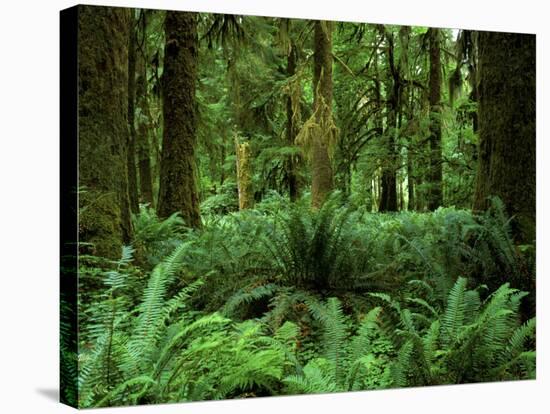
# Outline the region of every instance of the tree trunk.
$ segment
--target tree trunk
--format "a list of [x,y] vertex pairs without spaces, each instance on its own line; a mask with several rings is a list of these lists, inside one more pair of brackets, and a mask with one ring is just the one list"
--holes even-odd
[[129,27],[130,33],[128,47],[128,114],[129,136],[127,156],[128,180],[128,186],[130,207],[132,212],[138,214],[139,209],[137,177],[136,162],[136,139],[135,116],[136,84],[135,80],[136,74],[136,23],[133,15],[134,11],[130,10],[132,15],[130,20]]
[[333,23],[328,21],[316,21],[314,31],[314,75],[313,79],[314,99],[314,111],[316,115],[316,123],[320,126],[318,136],[314,137],[311,150],[312,176],[312,208],[320,208],[333,188],[333,171],[328,152],[329,138],[331,132],[328,128],[332,118],[332,29]]
[[130,19],[130,9],[86,6],[79,6],[79,43],[78,52],[79,74],[79,184],[81,191],[79,197],[79,235],[81,241],[94,244],[93,254],[110,258],[120,258],[122,244],[130,241],[132,234],[127,175],[128,111],[128,50]]
[[414,170],[411,149],[407,150],[407,186],[408,196],[407,211],[414,211],[415,202],[414,197],[415,199],[414,188],[414,177],[413,179]]
[[[412,134],[409,138],[409,145],[407,149],[407,179],[408,197],[407,210],[412,212],[415,208],[415,189],[414,191],[415,181],[414,176],[415,172],[413,155],[414,151],[413,146],[414,142]],[[414,91],[410,91],[409,96],[409,105],[408,116],[409,122],[414,119]]]
[[187,225],[195,228],[201,225],[196,179],[195,151],[197,122],[195,93],[197,76],[198,42],[196,14],[168,10],[165,21],[165,33],[166,39],[165,48],[163,82],[163,116],[164,122],[158,210],[159,216],[166,217],[175,212],[180,212]]
[[488,206],[488,196],[499,196],[504,203],[508,214],[515,217],[512,225],[516,241],[520,243],[531,243],[535,239],[536,185],[536,45],[535,35],[492,32],[479,32],[480,83],[479,96],[479,126],[480,148],[474,206],[474,210],[485,210]]
[[149,107],[148,96],[147,68],[144,53],[146,37],[146,15],[141,15],[141,29],[140,33],[143,39],[142,48],[139,52],[136,59],[138,73],[136,91],[136,104],[140,111],[140,115],[137,120],[137,147],[140,191],[140,198],[142,202],[147,203],[153,208],[155,207],[153,192],[151,165],[151,147],[149,141],[149,132],[152,127],[151,122],[151,115]]
[[[287,118],[286,133],[287,142],[289,146],[295,146],[294,141],[298,132],[295,120],[296,116],[293,106],[292,97],[288,95],[286,105],[286,116]],[[296,173],[296,161],[293,156],[290,156],[287,162],[287,180],[290,200],[294,201],[298,198],[299,192],[299,185]],[[295,75],[297,62],[297,49],[293,42],[291,42],[290,49],[287,58],[287,75],[289,78]]]
[[396,121],[396,113],[397,107],[396,88],[394,83],[390,97],[388,97],[387,118],[387,125],[385,133],[385,137],[387,141],[387,158],[383,167],[382,174],[382,182],[381,197],[379,209],[380,212],[394,211],[398,211],[397,200],[396,167],[397,157],[395,145]]
[[430,136],[428,141],[430,150],[430,166],[428,176],[429,183],[428,204],[428,209],[432,211],[436,209],[443,204],[442,181],[442,159],[441,136],[441,72],[440,49],[440,30],[432,28],[429,31],[429,55],[430,59],[429,94],[430,116]]
[[251,157],[250,146],[248,142],[241,143],[236,135],[235,138],[236,161],[237,173],[237,182],[239,206],[239,211],[253,207],[252,177],[250,159]]
[[388,58],[389,80],[387,88],[387,122],[385,134],[387,152],[382,171],[382,181],[381,198],[379,208],[379,212],[393,211],[397,211],[397,200],[396,169],[397,157],[395,145],[395,137],[397,128],[396,124],[400,90],[400,82],[398,68],[396,68],[394,60],[394,48],[393,35],[386,35],[388,42],[387,54]]

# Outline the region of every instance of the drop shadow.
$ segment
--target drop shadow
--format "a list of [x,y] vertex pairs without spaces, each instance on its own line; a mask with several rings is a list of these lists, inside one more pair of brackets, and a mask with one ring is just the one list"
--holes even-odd
[[54,402],[59,402],[59,389],[55,388],[39,388],[35,390],[38,394],[39,394],[48,399]]

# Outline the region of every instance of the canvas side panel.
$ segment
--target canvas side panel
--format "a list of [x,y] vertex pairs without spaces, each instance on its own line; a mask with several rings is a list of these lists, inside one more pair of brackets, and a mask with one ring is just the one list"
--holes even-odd
[[60,402],[74,407],[78,407],[78,306],[77,301],[78,279],[78,131],[77,125],[78,103],[78,67],[77,56],[78,10],[76,6],[60,12]]

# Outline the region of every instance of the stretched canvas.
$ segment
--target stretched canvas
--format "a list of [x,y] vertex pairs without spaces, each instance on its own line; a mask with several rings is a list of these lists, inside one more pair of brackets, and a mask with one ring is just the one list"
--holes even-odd
[[536,35],[441,28],[77,5],[61,12],[61,402],[83,408],[339,392],[530,379],[535,378],[535,114]]

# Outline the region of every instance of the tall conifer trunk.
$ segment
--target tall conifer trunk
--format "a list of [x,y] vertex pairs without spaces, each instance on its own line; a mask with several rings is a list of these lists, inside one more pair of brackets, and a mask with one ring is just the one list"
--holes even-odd
[[[413,146],[414,142],[412,136],[410,136],[407,151],[407,183],[408,199],[407,210],[412,212],[415,208],[415,193],[414,188],[415,184],[414,173],[415,175],[414,160],[414,151]],[[409,122],[414,119],[414,91],[411,90],[409,94],[409,99],[408,116]]]
[[163,91],[163,116],[164,122],[158,210],[159,216],[166,217],[175,212],[180,212],[187,225],[191,227],[201,227],[196,179],[195,148],[197,123],[195,94],[197,75],[198,41],[196,13],[168,11],[165,20],[165,33],[166,37],[162,85]]
[[429,31],[429,60],[430,64],[429,79],[430,130],[429,144],[430,152],[430,166],[428,176],[429,183],[428,200],[428,209],[433,211],[443,204],[442,179],[442,158],[441,135],[441,72],[440,49],[440,31],[432,27]]
[[132,15],[130,20],[129,27],[130,31],[128,49],[128,114],[129,136],[127,156],[128,180],[129,200],[131,209],[134,214],[139,212],[138,190],[136,162],[136,139],[135,116],[136,84],[135,80],[136,76],[136,23],[133,15],[135,10],[131,10]]
[[[286,105],[286,116],[287,120],[286,131],[286,138],[289,146],[293,146],[298,130],[296,123],[296,115],[293,106],[292,97],[288,95]],[[296,173],[296,161],[292,155],[287,162],[287,175],[289,195],[291,201],[295,201],[298,197],[299,191],[299,185]],[[297,49],[294,43],[291,40],[290,49],[287,56],[287,76],[290,77],[294,76],[296,72],[297,58]]]
[[536,205],[536,48],[535,35],[493,32],[479,32],[480,85],[479,90],[479,134],[480,140],[476,188],[474,200],[474,210],[485,210],[488,206],[488,196],[499,196],[503,201],[509,214],[515,217],[512,223],[516,241],[522,243],[530,243],[535,239]]
[[139,44],[141,44],[141,48],[138,52],[136,59],[137,76],[136,83],[136,105],[139,109],[140,115],[137,120],[137,136],[136,140],[138,160],[139,179],[140,191],[140,198],[142,202],[147,203],[154,208],[155,205],[154,200],[152,180],[151,161],[151,146],[149,140],[149,132],[151,128],[151,116],[148,98],[148,91],[147,68],[144,54],[145,50],[146,33],[147,27],[146,18],[147,14],[142,10],[141,21],[141,26]]
[[314,137],[311,150],[312,178],[312,208],[320,208],[333,187],[333,172],[328,150],[330,132],[326,130],[332,117],[332,96],[333,92],[332,79],[332,29],[333,23],[328,21],[316,21],[314,28],[314,75],[313,79],[314,95],[314,109],[317,124],[321,126],[318,136]]
[[390,211],[397,211],[397,196],[396,173],[397,155],[395,138],[397,129],[397,113],[399,109],[400,86],[400,80],[399,69],[395,66],[394,49],[394,43],[393,34],[385,33],[385,28],[384,31],[388,44],[387,48],[388,68],[389,73],[388,78],[386,104],[386,116],[387,124],[384,133],[384,137],[386,141],[386,146],[387,154],[382,167],[381,192],[381,197],[379,207],[379,211],[383,212]]
[[79,197],[79,231],[80,241],[92,243],[94,247],[92,253],[111,258],[120,258],[122,244],[129,242],[132,236],[127,176],[128,110],[128,51],[130,20],[130,9],[86,6],[79,6],[78,59],[79,69],[78,92],[79,106],[78,110],[79,142],[79,184],[81,191]]

